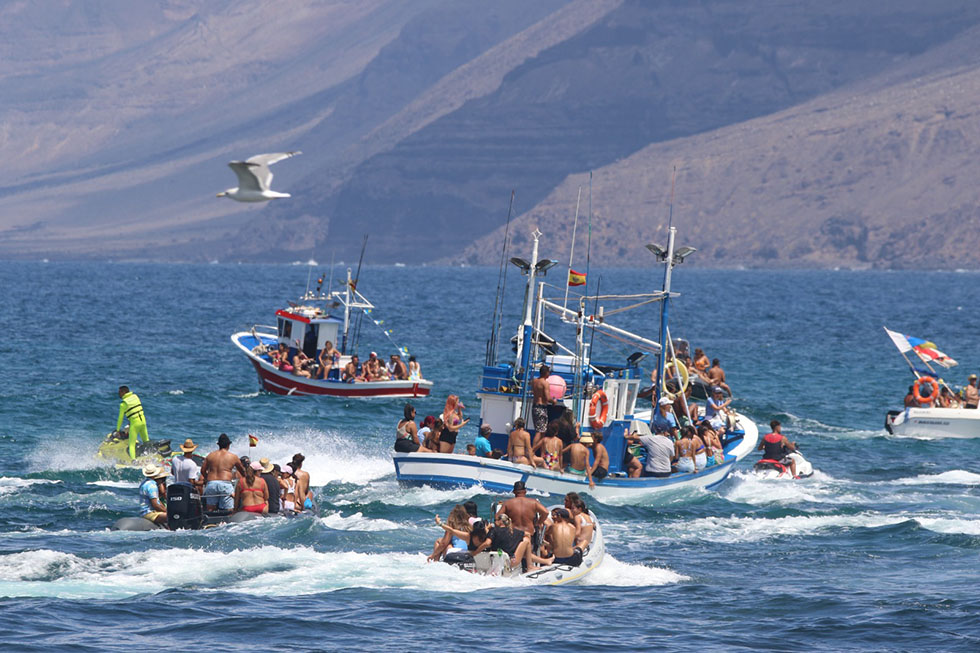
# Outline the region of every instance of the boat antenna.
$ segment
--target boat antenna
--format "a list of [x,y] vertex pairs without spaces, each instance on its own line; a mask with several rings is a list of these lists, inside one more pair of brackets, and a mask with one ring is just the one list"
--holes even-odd
[[315,248],[315,244],[311,248],[311,252],[309,260],[307,263],[308,265],[308,276],[305,297],[309,297],[310,285],[314,265],[312,264],[313,260],[313,256]]
[[509,229],[516,190],[512,190],[506,223],[498,274],[497,292],[491,322],[491,333],[487,345],[486,365],[495,365],[497,361],[496,357],[503,310],[503,295],[505,291],[506,279],[506,256],[508,247]]
[[592,325],[589,348],[589,364],[591,365],[593,347],[596,328],[595,324],[598,318],[599,302],[599,291],[601,284],[601,275],[598,276],[596,287],[596,293],[592,319]]
[[332,287],[332,283],[335,261],[334,263],[335,255],[335,250],[331,252],[330,274],[328,283],[327,288],[327,297],[329,298],[331,291]]
[[566,279],[565,298],[564,296],[563,308],[567,310],[567,303],[571,278],[575,241],[582,189],[579,185],[574,221],[573,224],[573,230],[570,248],[568,271],[568,279]]
[[[369,234],[365,234],[363,241],[356,273],[352,285],[351,289],[355,295],[354,299],[356,302],[356,295],[360,272],[362,267],[363,261]],[[358,349],[360,328],[363,312],[358,312],[354,327],[354,332],[352,352],[357,353]]]

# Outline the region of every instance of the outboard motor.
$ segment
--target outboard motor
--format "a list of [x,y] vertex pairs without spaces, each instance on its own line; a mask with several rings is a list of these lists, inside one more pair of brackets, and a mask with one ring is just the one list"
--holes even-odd
[[201,497],[192,485],[182,483],[174,483],[167,488],[167,505],[168,525],[171,530],[182,529],[201,529],[204,521]]

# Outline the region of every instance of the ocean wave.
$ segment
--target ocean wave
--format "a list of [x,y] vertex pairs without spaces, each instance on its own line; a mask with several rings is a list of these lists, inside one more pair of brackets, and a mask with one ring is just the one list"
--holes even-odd
[[630,587],[657,586],[678,583],[690,578],[668,569],[621,562],[606,553],[600,566],[584,578],[579,584],[590,586],[607,586]]
[[866,497],[853,493],[854,483],[839,481],[816,469],[812,477],[798,480],[778,479],[761,479],[751,472],[745,471],[737,471],[732,474],[728,483],[719,490],[719,494],[729,501],[752,505],[811,503],[843,503],[848,504],[864,501]]
[[61,483],[61,480],[34,479],[27,479],[16,477],[0,477],[0,496],[13,493],[18,492],[33,485],[44,484],[54,484]]
[[727,543],[760,541],[782,536],[806,535],[847,530],[858,528],[878,528],[908,521],[914,517],[900,514],[892,515],[870,512],[849,515],[834,514],[826,515],[805,515],[774,518],[748,517],[706,517],[668,526],[664,533],[671,541],[678,538]]
[[347,493],[343,499],[333,501],[334,505],[361,505],[375,501],[395,506],[430,506],[448,503],[462,503],[481,493],[481,488],[466,488],[442,489],[426,486],[405,488],[400,486],[394,481],[377,483]]
[[934,532],[945,534],[953,534],[980,535],[980,520],[973,520],[957,518],[929,517],[918,517],[914,519],[920,526]]
[[353,531],[363,531],[367,532],[396,530],[404,527],[400,524],[384,519],[378,519],[366,518],[360,511],[345,517],[340,512],[327,515],[318,520],[326,527],[336,530]]
[[923,485],[938,484],[961,485],[973,486],[980,485],[980,474],[963,470],[950,470],[937,474],[924,474],[913,477],[898,479],[892,482],[896,484],[909,485]]
[[131,481],[101,480],[87,483],[87,485],[112,488],[125,489],[136,489],[140,487],[142,481]]

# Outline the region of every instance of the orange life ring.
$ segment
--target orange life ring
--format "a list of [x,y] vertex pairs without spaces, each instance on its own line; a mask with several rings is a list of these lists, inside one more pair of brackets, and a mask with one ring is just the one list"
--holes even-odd
[[596,429],[601,429],[605,424],[608,414],[609,402],[606,393],[602,390],[598,390],[592,395],[589,407],[589,415],[590,425]]
[[[929,403],[935,400],[939,394],[939,385],[932,377],[924,376],[917,379],[913,386],[913,395],[916,400],[921,403]],[[932,387],[932,393],[927,397],[923,397],[920,391],[920,386],[924,383],[929,383]]]

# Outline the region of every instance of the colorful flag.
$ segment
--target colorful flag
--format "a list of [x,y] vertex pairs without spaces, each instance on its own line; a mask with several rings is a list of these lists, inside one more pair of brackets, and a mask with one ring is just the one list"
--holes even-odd
[[568,286],[580,286],[586,284],[586,275],[582,273],[577,272],[572,269],[569,269],[568,282]]
[[910,351],[914,351],[921,360],[927,363],[933,363],[946,368],[951,368],[959,363],[939,350],[933,342],[905,334],[905,335],[886,329],[886,332],[899,350],[904,353]]
[[258,445],[259,439],[255,436],[251,434],[248,434],[249,447],[255,447]]

